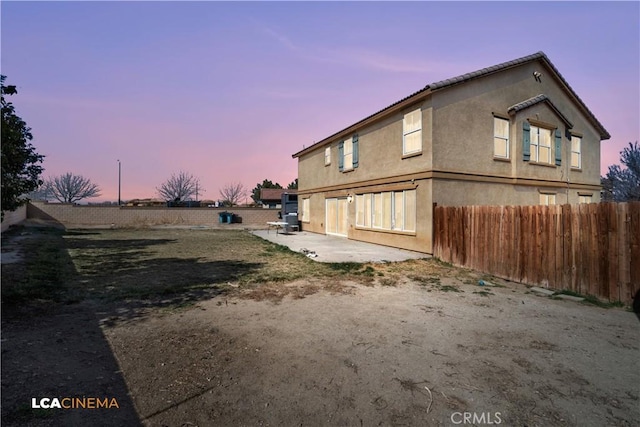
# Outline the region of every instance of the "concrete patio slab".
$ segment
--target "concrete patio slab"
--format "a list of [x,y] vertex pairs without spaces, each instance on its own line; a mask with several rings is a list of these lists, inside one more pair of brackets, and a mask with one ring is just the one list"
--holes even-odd
[[293,252],[300,252],[304,249],[315,252],[317,256],[311,259],[320,262],[394,262],[412,259],[418,259],[431,258],[428,254],[357,241],[339,237],[307,232],[278,233],[274,230],[253,230],[253,234],[266,240],[289,247]]

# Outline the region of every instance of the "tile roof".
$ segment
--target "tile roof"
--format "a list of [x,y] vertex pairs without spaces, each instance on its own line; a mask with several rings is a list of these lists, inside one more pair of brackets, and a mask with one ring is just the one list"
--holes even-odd
[[260,200],[275,200],[280,201],[283,193],[296,194],[297,190],[282,189],[270,188],[261,188],[260,193]]
[[550,106],[554,111],[564,122],[571,129],[573,125],[566,117],[553,103],[545,94],[540,94],[536,96],[528,99],[512,106],[508,108],[508,113],[514,112],[516,113],[539,103],[544,102]]
[[432,83],[425,87],[433,91],[465,82],[475,78],[484,76],[529,62],[539,59],[543,59],[549,62],[547,56],[542,52],[537,52],[537,53],[513,60],[485,68],[469,73]]
[[329,142],[341,134],[348,131],[354,130],[365,122],[388,111],[394,107],[410,99],[427,92],[431,93],[435,91],[440,90],[478,78],[482,77],[533,61],[540,60],[548,66],[553,72],[561,83],[564,88],[574,100],[596,129],[600,134],[602,140],[609,139],[610,135],[571,87],[558,70],[550,61],[544,52],[540,51],[533,54],[468,73],[451,78],[431,83],[419,90],[380,110],[318,142],[292,155],[294,158],[312,150]]

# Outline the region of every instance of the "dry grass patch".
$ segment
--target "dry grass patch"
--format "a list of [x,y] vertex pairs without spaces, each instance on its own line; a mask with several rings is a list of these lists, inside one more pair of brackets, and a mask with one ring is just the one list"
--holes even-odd
[[[341,284],[346,280],[370,286],[374,280],[374,268],[368,264],[350,263],[318,263],[283,246],[271,243],[242,230],[174,229],[142,229],[66,230],[33,229],[34,237],[28,245],[27,263],[29,275],[12,281],[22,285],[13,293],[7,292],[4,296],[14,300],[54,297],[58,300],[72,300],[97,299],[112,301],[151,301],[162,302],[162,306],[173,305],[183,306],[222,294],[265,300],[279,301],[286,296],[301,298],[322,290],[340,293],[348,292],[351,287]],[[7,268],[5,277],[14,272]]]
[[[99,299],[111,301],[148,302],[161,301],[163,306],[187,306],[197,301],[221,295],[231,295],[259,300],[280,301],[285,297],[302,298],[322,290],[335,293],[351,293],[355,284],[370,286],[400,286],[408,282],[443,291],[453,290],[440,284],[440,277],[452,277],[459,281],[450,285],[477,282],[479,275],[468,270],[459,269],[434,259],[387,263],[319,263],[287,248],[261,239],[244,230],[176,229],[139,229],[80,230],[68,231],[61,230],[31,229],[37,238],[32,240],[27,256],[28,275],[17,282],[23,284],[14,292],[4,293],[5,298],[21,299],[54,297],[63,301],[80,301],[84,299]],[[6,273],[13,273],[8,267]]]
[[287,297],[294,299],[302,299],[317,292],[324,291],[333,294],[355,294],[355,282],[350,283],[341,281],[332,281],[313,279],[311,280],[300,280],[290,283],[269,283],[245,287],[234,293],[234,295],[242,299],[250,299],[258,301],[269,301],[275,303],[279,303]]

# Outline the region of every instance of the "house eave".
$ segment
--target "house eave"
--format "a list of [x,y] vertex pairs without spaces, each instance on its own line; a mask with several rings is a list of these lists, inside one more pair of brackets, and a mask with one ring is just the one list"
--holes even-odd
[[429,86],[426,87],[369,116],[335,133],[292,155],[292,158],[297,158],[322,147],[339,139],[347,137],[359,129],[384,118],[412,104],[425,99],[430,95],[431,91]]
[[508,112],[510,115],[514,115],[521,111],[525,110],[538,104],[543,103],[547,105],[565,124],[568,129],[573,128],[573,124],[569,120],[557,107],[549,98],[549,97],[543,94],[540,94],[536,96],[509,107]]
[[411,104],[425,98],[434,92],[445,89],[512,68],[535,61],[541,61],[583,114],[599,133],[601,140],[606,140],[612,137],[568,83],[549,59],[543,51],[533,54],[451,78],[432,83],[420,90],[361,120],[293,154],[291,158],[298,158],[352,133],[365,126],[383,118]]

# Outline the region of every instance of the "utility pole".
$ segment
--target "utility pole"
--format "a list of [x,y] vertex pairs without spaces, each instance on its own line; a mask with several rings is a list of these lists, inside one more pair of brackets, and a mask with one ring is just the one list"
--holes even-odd
[[119,159],[117,160],[118,162],[118,206],[121,206],[121,163]]

